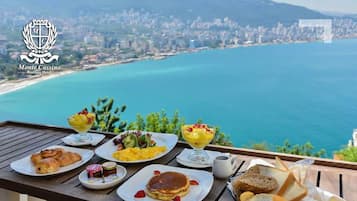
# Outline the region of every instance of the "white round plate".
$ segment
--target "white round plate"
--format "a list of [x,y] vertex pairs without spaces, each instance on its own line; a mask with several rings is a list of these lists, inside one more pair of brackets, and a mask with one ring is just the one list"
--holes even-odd
[[[171,151],[175,146],[178,140],[178,139],[177,135],[173,134],[162,133],[146,132],[141,132],[144,133],[148,133],[152,135],[152,139],[156,142],[157,146],[166,146],[166,151],[160,154],[153,158],[144,160],[128,161],[123,161],[115,159],[112,155],[116,150],[117,152],[117,146],[113,144],[113,139],[118,138],[120,138],[120,135],[124,134],[125,132],[124,132],[115,137],[105,143],[97,148],[95,151],[96,155],[97,155],[102,158],[107,160],[112,161],[123,163],[140,163],[154,160],[159,158],[165,155]],[[130,130],[126,132],[131,132]]]
[[109,175],[108,177],[104,177],[105,183],[101,182],[104,180],[101,178],[93,178],[89,179],[87,175],[87,171],[85,170],[81,172],[79,176],[78,176],[81,183],[81,184],[87,188],[99,190],[102,189],[106,189],[114,186],[120,183],[127,173],[126,168],[120,165],[117,165],[117,175]]

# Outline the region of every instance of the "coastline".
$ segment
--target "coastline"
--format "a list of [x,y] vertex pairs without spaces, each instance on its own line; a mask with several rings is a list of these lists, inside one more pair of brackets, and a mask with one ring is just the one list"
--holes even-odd
[[[76,66],[71,69],[57,72],[50,72],[43,75],[38,75],[26,78],[14,80],[6,80],[0,81],[0,96],[9,93],[16,91],[43,81],[70,74],[73,73],[86,70],[79,66]],[[130,63],[138,61],[148,60],[152,59],[153,60],[159,60],[164,59],[170,56],[173,56],[178,54],[187,52],[191,52],[191,51],[180,51],[182,52],[172,53],[160,53],[159,55],[151,56],[145,56],[137,58],[131,58],[115,62],[111,62],[95,64],[88,65],[85,67],[91,69],[90,68],[94,68],[94,70],[97,68],[107,67],[108,66],[121,64]],[[195,50],[197,51],[193,51],[192,52],[196,52],[200,50]]]
[[[284,44],[297,44],[313,42],[319,42],[317,41],[296,41],[292,42],[286,42],[276,43],[272,42],[268,43],[258,43],[238,45],[226,45],[228,46],[214,48],[204,47],[192,49],[179,50],[174,52],[163,52],[153,56],[144,56],[136,58],[130,58],[114,62],[110,62],[95,64],[91,64],[86,66],[86,68],[91,68],[95,69],[109,66],[135,62],[137,61],[150,60],[161,60],[171,56],[188,53],[192,53],[199,52],[205,50],[224,49],[241,48],[259,46],[275,45]],[[80,71],[85,70],[84,68],[79,66],[75,66],[68,70],[56,72],[52,72],[42,75],[38,75],[22,79],[12,80],[8,80],[0,81],[0,95],[16,91],[43,81],[51,79],[73,73]]]
[[1,95],[15,91],[29,86],[43,81],[51,79],[69,74],[76,72],[77,71],[71,70],[65,70],[67,71],[63,71],[50,73],[43,75],[35,76],[27,78],[17,80],[5,81],[1,83],[0,84],[0,95]]

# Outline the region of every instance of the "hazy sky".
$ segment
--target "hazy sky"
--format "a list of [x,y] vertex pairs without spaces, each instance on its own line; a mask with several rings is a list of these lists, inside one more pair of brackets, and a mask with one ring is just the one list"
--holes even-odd
[[344,12],[342,13],[357,13],[357,0],[275,0],[273,1],[280,2],[289,3],[302,6],[321,11]]

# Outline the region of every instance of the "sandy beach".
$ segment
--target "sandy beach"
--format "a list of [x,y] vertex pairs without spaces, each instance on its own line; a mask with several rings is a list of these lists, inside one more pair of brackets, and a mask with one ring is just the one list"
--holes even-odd
[[[57,72],[53,72],[42,75],[35,76],[27,78],[14,80],[8,80],[0,81],[0,95],[1,95],[15,91],[29,86],[40,82],[58,77],[76,72],[83,70],[83,68],[79,67],[73,67],[73,70],[69,70]],[[86,68],[93,68],[91,67],[98,68],[120,64],[131,63],[137,61],[152,59],[163,59],[167,57],[168,56],[172,56],[176,54],[161,54],[157,56],[146,56],[138,58],[131,58],[119,61],[113,62],[108,62],[104,63],[87,65]]]
[[0,83],[0,95],[15,91],[26,87],[40,82],[46,80],[53,79],[53,78],[69,74],[74,72],[76,71],[71,70],[67,70],[65,71],[58,72],[56,73],[52,73],[36,76],[23,79],[7,81]]

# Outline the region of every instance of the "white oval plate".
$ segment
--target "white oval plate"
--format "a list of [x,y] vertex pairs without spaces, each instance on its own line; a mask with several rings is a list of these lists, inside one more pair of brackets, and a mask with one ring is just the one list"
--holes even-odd
[[199,182],[199,185],[195,186],[190,186],[189,193],[181,198],[181,201],[200,201],[204,199],[209,193],[212,187],[214,180],[212,173],[207,171],[190,169],[186,168],[181,168],[169,166],[158,164],[152,164],[154,165],[149,165],[145,167],[131,177],[117,189],[117,193],[123,200],[132,201],[156,201],[156,199],[153,199],[148,196],[144,198],[134,198],[135,193],[140,190],[146,190],[146,185],[150,179],[154,176],[154,171],[157,170],[161,172],[165,172],[170,171],[178,172],[184,174],[189,177],[190,180],[195,180]]
[[127,173],[126,168],[120,165],[117,165],[117,174],[114,179],[113,176],[115,175],[110,175],[110,176],[103,178],[105,179],[105,183],[102,183],[102,178],[96,178],[88,179],[87,172],[86,170],[82,171],[78,177],[82,185],[88,188],[97,190],[109,188],[114,186],[120,183]]
[[17,172],[25,175],[34,176],[45,176],[58,174],[66,172],[72,170],[81,166],[87,162],[94,156],[94,152],[91,150],[76,148],[64,146],[51,146],[45,149],[63,148],[66,151],[77,153],[82,156],[82,160],[67,166],[63,167],[61,167],[58,171],[50,173],[42,174],[40,174],[36,173],[35,166],[32,164],[31,159],[31,155],[28,156],[19,160],[15,161],[10,164],[10,167]]
[[[124,132],[113,138],[102,145],[95,150],[95,153],[100,157],[107,160],[112,161],[123,163],[140,163],[154,160],[159,158],[165,155],[171,151],[175,146],[178,140],[178,139],[177,135],[173,134],[160,133],[148,132],[142,132],[145,133],[149,133],[152,135],[152,139],[156,142],[157,146],[166,146],[166,151],[160,154],[153,158],[144,160],[130,161],[123,161],[115,159],[112,155],[116,150],[117,152],[117,146],[113,144],[113,139],[121,137],[119,136],[127,132]],[[126,131],[129,132],[131,131]]]

